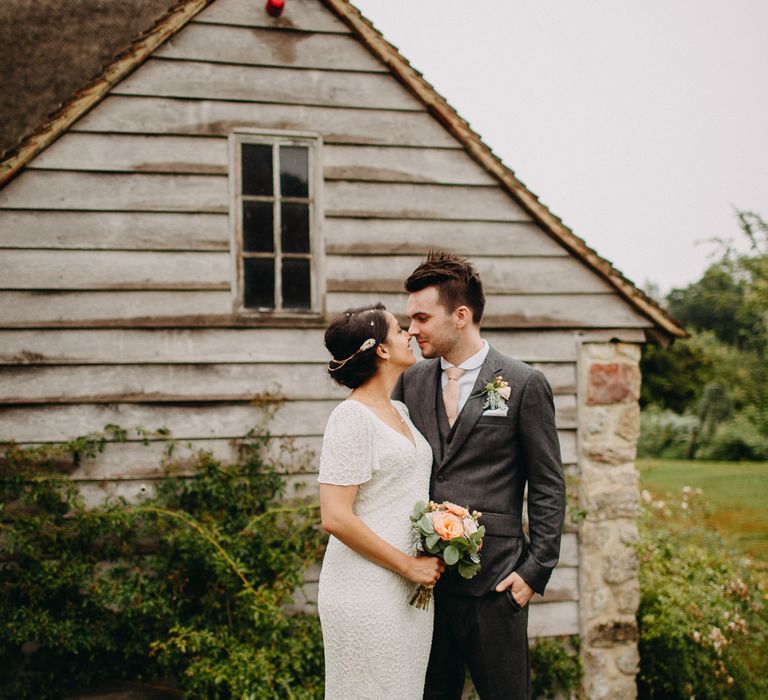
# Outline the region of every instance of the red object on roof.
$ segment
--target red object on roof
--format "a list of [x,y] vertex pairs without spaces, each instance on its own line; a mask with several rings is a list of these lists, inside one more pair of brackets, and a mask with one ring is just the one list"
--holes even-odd
[[284,8],[285,0],[267,0],[265,8],[268,14],[274,17],[280,16]]

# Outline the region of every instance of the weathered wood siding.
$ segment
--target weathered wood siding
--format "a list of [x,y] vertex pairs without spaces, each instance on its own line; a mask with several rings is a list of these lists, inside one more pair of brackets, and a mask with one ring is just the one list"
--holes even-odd
[[[204,447],[225,458],[231,456],[231,439],[243,435],[259,418],[250,401],[258,395],[279,390],[288,400],[272,421],[272,433],[316,450],[330,409],[345,395],[325,375],[321,323],[262,326],[232,316],[227,135],[238,128],[314,131],[323,137],[326,315],[381,299],[398,315],[405,311],[402,281],[429,247],[442,247],[474,257],[489,291],[485,337],[502,351],[542,368],[554,389],[562,454],[570,471],[576,466],[576,359],[584,340],[642,340],[642,329],[652,325],[618,297],[608,285],[550,239],[414,98],[318,1],[292,0],[282,18],[274,20],[250,0],[218,0],[158,51],[0,193],[0,438],[32,443],[64,440],[114,423],[125,427],[168,428],[195,449]],[[130,440],[85,463],[73,474],[93,501],[109,493],[136,497],[162,476],[160,444],[151,440],[149,446]],[[578,631],[577,546],[574,532],[565,536],[562,561],[544,600],[531,611],[533,634],[569,634]],[[314,464],[299,459],[284,465],[293,492],[315,492]]]

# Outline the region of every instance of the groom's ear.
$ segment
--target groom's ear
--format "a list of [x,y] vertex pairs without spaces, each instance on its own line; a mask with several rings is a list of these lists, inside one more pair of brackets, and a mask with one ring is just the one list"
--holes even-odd
[[462,329],[468,325],[472,325],[472,313],[468,306],[463,305],[456,308],[453,313],[458,328]]

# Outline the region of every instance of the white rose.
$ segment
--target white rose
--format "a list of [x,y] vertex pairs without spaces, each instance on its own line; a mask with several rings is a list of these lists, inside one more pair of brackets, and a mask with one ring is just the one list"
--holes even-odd
[[511,394],[511,388],[508,386],[499,388],[498,393],[505,401],[508,400]]
[[475,533],[478,528],[476,521],[472,518],[463,518],[463,524],[465,535],[468,537]]

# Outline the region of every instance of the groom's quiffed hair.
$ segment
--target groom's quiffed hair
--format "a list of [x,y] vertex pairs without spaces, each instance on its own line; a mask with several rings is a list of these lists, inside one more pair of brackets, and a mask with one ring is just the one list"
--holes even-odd
[[483,316],[486,300],[481,279],[474,267],[467,259],[438,250],[428,252],[426,260],[414,270],[405,282],[405,288],[410,294],[432,286],[436,287],[441,304],[451,313],[460,306],[465,305],[471,310],[474,324],[479,325]]

